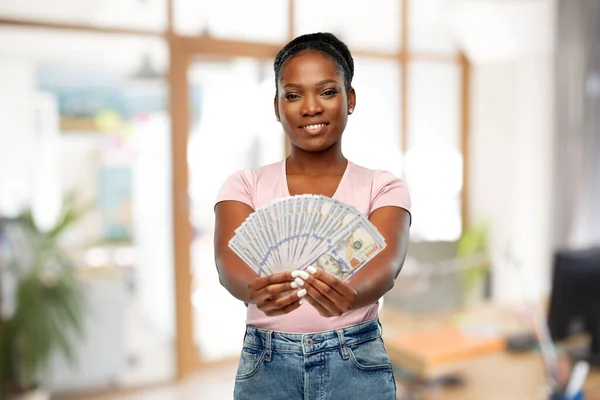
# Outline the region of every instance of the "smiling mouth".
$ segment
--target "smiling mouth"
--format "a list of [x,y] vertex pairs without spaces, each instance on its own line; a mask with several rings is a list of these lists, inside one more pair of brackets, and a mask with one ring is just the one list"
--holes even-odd
[[318,133],[324,129],[330,123],[325,122],[324,123],[320,123],[307,125],[301,126],[302,129],[309,133],[313,134]]

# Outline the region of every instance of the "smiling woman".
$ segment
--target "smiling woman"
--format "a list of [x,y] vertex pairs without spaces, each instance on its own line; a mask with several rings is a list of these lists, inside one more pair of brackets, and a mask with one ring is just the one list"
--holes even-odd
[[[299,36],[286,45],[274,59],[275,86],[274,111],[291,144],[290,155],[284,160],[261,167],[234,172],[224,183],[218,195],[215,208],[215,255],[220,282],[232,295],[247,305],[247,326],[235,387],[235,399],[319,398],[334,393],[335,398],[358,399],[371,398],[395,400],[396,387],[391,365],[382,341],[378,317],[378,300],[392,287],[405,259],[410,221],[410,198],[403,181],[387,171],[366,169],[346,159],[342,151],[342,139],[348,120],[356,105],[356,93],[352,86],[354,60],[346,45],[329,32]],[[329,270],[310,267],[305,271],[291,271],[260,277],[227,246],[235,231],[251,213],[274,200],[298,194],[326,195],[351,206],[366,215],[385,239],[388,246],[348,281],[340,280],[330,273],[333,263],[322,262]],[[311,385],[315,380],[326,384]]]
[[[290,43],[283,49],[275,60],[276,95],[275,100],[275,112],[285,131],[289,133],[290,142],[297,148],[304,150],[330,148],[333,144],[341,146],[341,136],[346,126],[348,114],[353,110],[356,101],[354,89],[350,86],[354,71],[353,60],[346,45],[341,45],[339,51],[330,43],[314,39],[320,34],[309,34],[300,37]],[[321,36],[332,41],[333,35],[322,34]]]

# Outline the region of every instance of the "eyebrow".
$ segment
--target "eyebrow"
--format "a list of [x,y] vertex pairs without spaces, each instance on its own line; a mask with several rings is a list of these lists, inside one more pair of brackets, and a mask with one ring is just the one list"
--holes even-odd
[[[315,85],[317,86],[321,86],[332,83],[340,85],[339,84],[339,82],[333,79],[327,79],[320,81]],[[288,83],[283,86],[284,88],[291,87],[299,87],[302,85],[292,83]]]

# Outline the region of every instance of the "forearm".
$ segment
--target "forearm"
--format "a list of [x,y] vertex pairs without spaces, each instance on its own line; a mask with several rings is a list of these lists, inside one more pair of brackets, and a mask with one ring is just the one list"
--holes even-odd
[[355,274],[349,284],[357,291],[357,297],[353,303],[352,308],[357,308],[372,304],[393,288],[396,279],[402,268],[406,257],[408,245],[410,215],[406,210],[396,207],[385,207],[374,211],[369,218],[386,239],[388,246],[378,255]]
[[246,303],[250,303],[250,295],[251,291],[248,286],[252,280],[256,278],[257,274],[229,248],[229,242],[235,234],[235,230],[243,223],[254,210],[245,203],[237,201],[224,201],[217,204],[215,208],[216,217],[215,230],[215,261],[221,285],[227,290],[236,298]]
[[217,267],[219,275],[219,280],[222,286],[232,295],[245,303],[249,303],[251,291],[248,286],[251,281],[257,277],[257,274],[250,268],[243,265],[238,265],[226,264],[226,260],[217,260]]
[[357,297],[352,305],[353,310],[359,308],[375,303],[385,294],[393,288],[396,277],[400,271],[401,265],[394,265],[391,260],[377,260],[380,261],[371,265],[368,264],[359,271],[348,284],[355,289],[357,293]]

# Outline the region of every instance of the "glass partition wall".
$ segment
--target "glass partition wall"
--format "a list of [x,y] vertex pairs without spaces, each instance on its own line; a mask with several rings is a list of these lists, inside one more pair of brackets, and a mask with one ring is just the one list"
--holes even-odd
[[[61,385],[72,372],[57,367],[56,387],[67,390],[117,386],[132,386],[183,377],[203,365],[238,357],[246,309],[220,286],[213,260],[214,198],[229,172],[280,160],[286,155],[287,143],[273,112],[274,79],[271,61],[283,43],[301,33],[329,30],[347,42],[355,57],[357,105],[344,137],[343,147],[350,160],[367,167],[388,169],[407,180],[414,202],[412,241],[457,240],[465,223],[466,212],[468,113],[467,103],[469,63],[459,52],[443,19],[449,0],[361,0],[357,2],[301,0],[212,1],[172,0],[115,0],[99,3],[56,0],[51,9],[38,1],[0,3],[0,60],[29,60],[27,65],[12,66],[13,93],[43,93],[57,122],[59,184],[65,194],[71,186],[95,201],[95,208],[79,234],[69,239],[83,271],[95,277],[93,291],[101,306],[94,330],[101,338],[80,350],[104,353],[102,346],[114,346],[113,359],[100,363],[84,359],[80,373],[95,377],[95,383],[76,388]],[[0,188],[0,207],[10,208],[12,199]],[[252,99],[243,107],[235,107],[236,92]],[[26,143],[5,141],[1,143],[27,148],[35,145],[33,139]],[[22,130],[33,130],[21,118]]]

